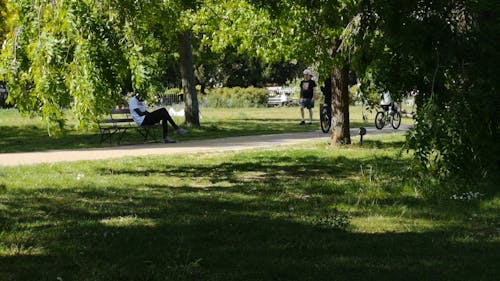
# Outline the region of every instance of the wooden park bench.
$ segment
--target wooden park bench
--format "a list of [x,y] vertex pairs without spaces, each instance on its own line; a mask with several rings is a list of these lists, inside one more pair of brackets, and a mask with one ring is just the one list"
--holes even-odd
[[138,126],[131,116],[129,108],[119,108],[110,110],[108,117],[98,122],[98,126],[100,131],[100,143],[108,139],[111,145],[113,136],[117,136],[117,142],[119,145],[121,141],[126,132],[131,129],[136,131],[143,136],[145,142],[150,138],[155,141],[158,142],[161,135],[161,130],[159,134],[157,129],[162,127],[160,123],[154,125],[142,126]]

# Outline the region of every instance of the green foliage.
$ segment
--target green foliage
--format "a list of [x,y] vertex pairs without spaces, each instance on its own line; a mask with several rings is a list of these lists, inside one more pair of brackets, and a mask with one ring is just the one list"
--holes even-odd
[[495,157],[499,151],[499,134],[498,111],[500,100],[497,92],[499,87],[498,83],[500,56],[493,46],[500,40],[498,32],[500,25],[497,19],[499,10],[498,1],[485,0],[479,1],[447,1],[427,2],[407,0],[409,1],[379,1],[367,2],[363,26],[367,29],[359,35],[363,52],[357,57],[356,62],[361,67],[359,72],[365,74],[363,78],[364,87],[380,91],[389,90],[397,101],[413,90],[419,91],[416,99],[418,112],[415,130],[409,139],[409,146],[416,151],[415,155],[427,177],[431,174],[437,179],[446,180],[457,178],[466,182],[495,178],[499,173],[499,165]]
[[355,84],[349,88],[349,101],[350,105],[355,105],[357,101],[358,102],[361,102],[362,100],[362,96],[361,89],[359,84]]
[[7,40],[0,57],[0,79],[6,79],[11,101],[23,112],[42,116],[50,133],[62,128],[64,124],[63,110],[70,108],[81,122],[82,127],[87,125],[121,99],[120,95],[129,91],[154,92],[158,89],[158,82],[163,72],[158,70],[174,51],[169,49],[165,44],[175,29],[171,29],[177,15],[165,1],[152,1],[148,2],[124,1],[32,1],[7,1],[12,26],[7,35]]
[[6,29],[7,27],[6,23],[8,16],[6,4],[6,0],[0,0],[0,44],[3,44],[3,42],[5,38],[5,34],[7,33]]
[[494,181],[498,180],[499,170],[497,154],[500,152],[498,142],[498,129],[494,130],[495,126],[491,122],[496,118],[492,115],[495,110],[490,103],[493,99],[484,99],[474,100],[481,96],[477,93],[455,93],[447,103],[445,107],[440,107],[434,102],[429,102],[419,109],[417,125],[408,139],[408,146],[415,149],[415,156],[426,173],[431,172],[437,179],[447,182],[454,179],[467,185],[474,182],[480,182],[485,180]]
[[359,1],[328,1],[312,5],[311,1],[256,1],[234,0],[221,3],[216,1],[208,1],[197,13],[193,19],[195,23],[193,30],[202,37],[202,43],[208,46],[215,52],[219,52],[228,47],[233,47],[240,53],[247,53],[264,59],[268,61],[299,61],[307,65],[315,64],[320,71],[321,76],[328,76],[335,64],[350,56],[349,52],[337,53],[338,46],[336,40],[343,36],[345,28],[357,13]]
[[208,107],[221,108],[231,108],[254,107],[266,106],[268,98],[269,92],[268,90],[260,88],[249,87],[247,88],[236,87],[232,88],[216,88],[209,91],[206,97],[206,103]]
[[199,81],[209,86],[221,87],[221,85],[225,87],[263,87],[269,84],[285,85],[292,79],[296,77],[300,77],[305,66],[300,63],[291,63],[282,61],[273,63],[266,62],[261,58],[256,58],[246,54],[238,54],[235,48],[229,47],[219,53],[215,53],[209,49],[203,46],[199,46],[195,53],[197,67],[195,73]]

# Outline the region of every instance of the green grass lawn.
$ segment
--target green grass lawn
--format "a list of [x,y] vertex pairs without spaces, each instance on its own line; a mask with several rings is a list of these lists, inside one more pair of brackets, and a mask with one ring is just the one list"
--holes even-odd
[[[319,109],[315,108],[315,123],[310,126],[298,126],[300,119],[300,112],[298,107],[275,107],[271,108],[239,108],[233,109],[215,108],[201,108],[201,129],[190,128],[191,133],[185,136],[173,136],[180,141],[250,135],[282,133],[315,130],[319,130]],[[65,134],[54,137],[49,137],[43,123],[37,118],[30,119],[22,116],[15,110],[0,110],[0,153],[15,152],[40,151],[54,149],[67,149],[115,146],[116,142],[111,143],[99,143],[100,138],[97,128],[84,131],[75,130],[76,123],[69,120]],[[368,121],[363,120],[360,106],[352,106],[351,111],[351,127],[368,126],[373,126],[374,113],[368,113]],[[131,144],[142,143],[142,138],[136,131],[130,130],[123,139],[122,144]],[[181,124],[185,121],[182,117],[176,117],[176,123]],[[412,119],[402,119],[406,123],[410,123]]]
[[[304,145],[243,152],[196,154],[177,157],[149,157],[1,168],[0,173],[0,280],[230,280],[498,280],[500,259],[500,197],[488,193],[471,200],[449,199],[427,199],[421,195],[425,187],[411,175],[409,155],[400,152],[404,139],[402,135],[388,136],[367,136],[363,148],[357,145],[333,147],[321,142]],[[296,120],[289,120],[275,110],[276,119],[284,118],[295,127]],[[251,119],[261,118],[250,113]]]

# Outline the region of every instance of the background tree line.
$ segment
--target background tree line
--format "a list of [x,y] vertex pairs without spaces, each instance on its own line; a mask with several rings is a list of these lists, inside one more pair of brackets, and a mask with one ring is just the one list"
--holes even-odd
[[[498,82],[499,2],[492,0],[383,1],[363,0],[270,0],[180,1],[84,0],[80,1],[2,0],[0,36],[5,38],[0,59],[0,76],[8,82],[11,99],[21,111],[40,114],[47,122],[49,131],[64,124],[63,109],[70,108],[84,125],[114,104],[126,90],[140,91],[152,94],[168,84],[181,84],[186,97],[186,124],[199,126],[197,96],[194,88],[197,74],[199,82],[222,81],[228,85],[264,83],[267,73],[273,78],[280,73],[291,75],[305,65],[314,65],[322,78],[331,77],[335,122],[332,134],[332,144],[350,143],[348,77],[353,70],[362,82],[363,94],[390,90],[396,101],[412,91],[417,92],[418,111],[415,128],[408,139],[408,147],[412,148],[423,172],[433,174],[440,179],[482,180],[495,178],[499,174],[498,145]],[[224,78],[225,68],[237,75]],[[286,64],[297,60],[301,64]]]

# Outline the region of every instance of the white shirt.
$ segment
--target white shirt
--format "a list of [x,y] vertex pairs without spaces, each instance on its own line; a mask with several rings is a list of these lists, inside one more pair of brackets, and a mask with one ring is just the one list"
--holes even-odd
[[141,116],[135,111],[135,109],[139,109],[139,111],[144,112],[147,110],[146,105],[145,107],[144,101],[139,101],[136,97],[132,97],[129,101],[129,107],[131,115],[134,120],[138,125],[139,126],[141,125],[145,118],[145,115]]
[[390,93],[387,91],[383,93],[383,97],[381,102],[379,103],[382,105],[391,105],[392,103],[392,99]]

